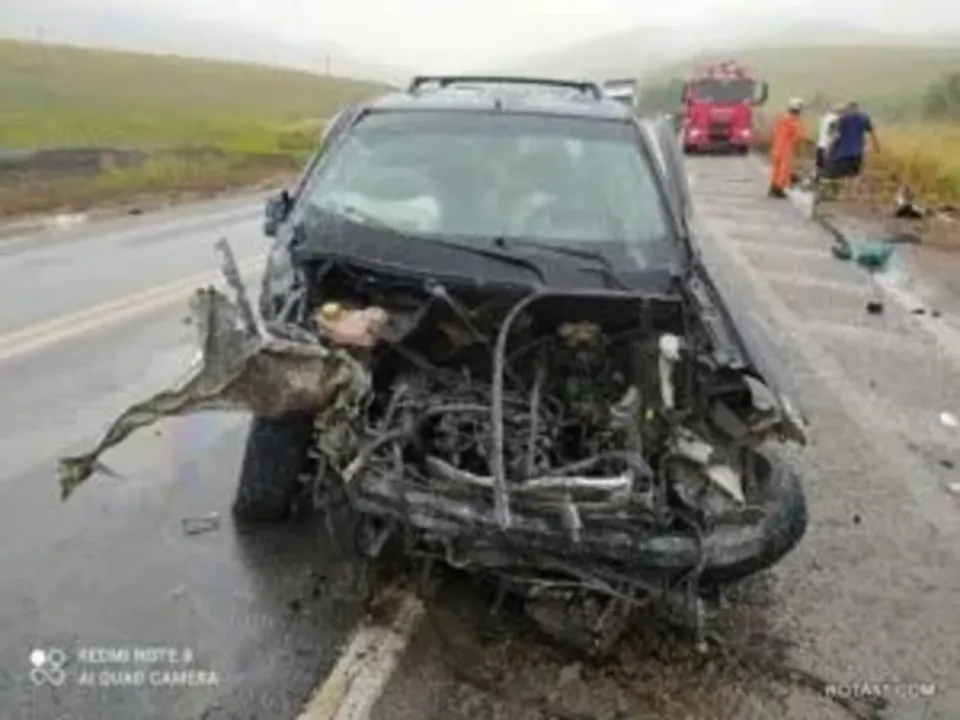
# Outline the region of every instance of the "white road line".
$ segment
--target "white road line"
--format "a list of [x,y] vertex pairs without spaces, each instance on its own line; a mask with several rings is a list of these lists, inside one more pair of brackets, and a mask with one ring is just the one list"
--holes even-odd
[[[212,224],[216,225],[256,220],[262,213],[255,204],[255,197],[247,207],[247,203],[206,213],[191,213],[188,205],[170,209],[180,213],[179,217],[164,219],[162,215],[167,209],[160,210],[150,217],[149,225],[134,216],[124,215],[65,226],[46,219],[38,220],[36,225],[26,226],[19,232],[15,226],[0,227],[0,244],[5,251],[24,246],[42,246],[44,242],[68,237],[72,233],[81,233],[101,240],[122,241],[139,237],[145,234],[154,235],[165,235],[173,232],[192,233]],[[84,237],[78,243],[88,238]],[[121,228],[114,225],[121,224]]]
[[836,259],[832,257],[826,249],[809,246],[791,245],[775,242],[765,242],[744,239],[740,237],[731,237],[731,242],[736,242],[741,249],[749,253],[758,253],[772,255],[792,256],[801,259],[808,259],[829,261],[830,264],[836,264]]
[[763,268],[759,270],[767,281],[773,283],[779,283],[802,288],[816,289],[850,295],[860,298],[867,298],[871,293],[871,286],[867,280],[853,279],[849,281],[839,281],[770,270]]
[[[116,323],[121,322],[182,300],[198,287],[217,282],[221,276],[218,271],[208,271],[157,286],[141,292],[122,297],[7,333],[0,336],[0,362],[17,357]],[[265,258],[253,258],[238,262],[241,274],[246,275],[259,270],[265,263]]]
[[387,684],[421,619],[424,611],[422,601],[412,594],[397,592],[395,613],[384,625],[362,625],[355,632],[333,670],[316,690],[297,720],[367,720]]

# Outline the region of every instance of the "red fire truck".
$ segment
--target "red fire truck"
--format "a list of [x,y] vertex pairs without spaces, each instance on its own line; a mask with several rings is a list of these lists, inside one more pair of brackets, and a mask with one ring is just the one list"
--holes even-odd
[[769,90],[766,81],[756,79],[750,69],[733,60],[703,65],[695,69],[693,76],[685,84],[683,94],[682,142],[685,153],[719,151],[747,153],[756,140],[756,128],[753,108],[766,102]]

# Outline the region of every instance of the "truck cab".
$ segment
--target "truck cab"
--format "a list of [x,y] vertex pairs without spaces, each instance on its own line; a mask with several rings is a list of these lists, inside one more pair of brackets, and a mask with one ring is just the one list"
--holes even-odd
[[683,96],[684,114],[682,128],[682,142],[685,153],[719,151],[747,153],[756,141],[756,126],[753,108],[762,104],[767,100],[768,86],[766,82],[754,78],[744,67],[731,63],[722,63],[703,69],[685,84]]

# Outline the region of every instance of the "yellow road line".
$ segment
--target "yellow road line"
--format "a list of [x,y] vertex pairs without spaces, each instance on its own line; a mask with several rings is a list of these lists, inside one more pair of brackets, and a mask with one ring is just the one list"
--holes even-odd
[[[208,271],[157,286],[144,291],[112,300],[21,329],[0,336],[0,362],[18,357],[73,338],[98,329],[130,319],[181,300],[196,288],[217,282],[221,277],[220,271]],[[261,268],[266,261],[262,258],[253,258],[238,263],[241,273],[246,274]]]

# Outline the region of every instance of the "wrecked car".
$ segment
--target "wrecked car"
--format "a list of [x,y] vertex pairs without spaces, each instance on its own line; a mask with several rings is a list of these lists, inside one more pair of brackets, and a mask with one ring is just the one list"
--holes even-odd
[[245,409],[253,412],[234,505],[237,518],[278,521],[299,501],[339,488],[348,499],[364,552],[373,557],[398,537],[410,555],[497,579],[502,590],[527,598],[532,615],[548,626],[556,608],[579,602],[598,645],[610,616],[626,616],[639,598],[674,588],[697,597],[771,566],[792,549],[804,534],[808,518],[802,485],[781,446],[805,441],[805,419],[782,390],[774,363],[745,312],[732,309],[701,260],[676,138],[664,121],[642,119],[589,83],[571,84],[572,96],[511,90],[507,79],[488,92],[450,82],[426,91],[420,77],[406,90],[340,112],[297,185],[267,201],[265,230],[273,239],[257,309],[246,295],[227,245],[221,245],[233,299],[213,288],[200,289],[191,301],[203,352],[189,380],[126,411],[92,452],[61,462],[61,481],[65,497],[97,468],[99,454],[137,428],[162,416],[212,409]]

